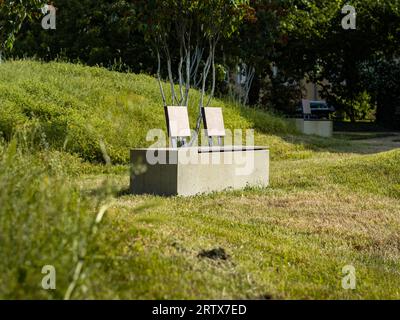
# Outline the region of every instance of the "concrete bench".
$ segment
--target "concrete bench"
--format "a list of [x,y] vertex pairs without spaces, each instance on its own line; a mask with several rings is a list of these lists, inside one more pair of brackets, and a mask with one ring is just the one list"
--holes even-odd
[[302,99],[303,119],[310,119],[312,118],[311,105],[310,101],[305,99]]
[[304,134],[309,135],[315,135],[328,138],[333,136],[333,123],[331,120],[319,119],[293,119],[294,122],[297,129]]
[[303,118],[297,118],[293,119],[295,125],[298,130],[304,134],[309,135],[315,135],[323,137],[333,137],[333,121],[326,119],[318,119],[318,117],[313,117],[311,107],[311,102],[308,100],[302,99]]
[[241,189],[247,187],[266,187],[269,183],[269,150],[264,147],[245,147],[239,146],[221,147],[170,148],[138,149],[131,150],[131,162],[132,168],[130,186],[131,192],[135,194],[178,195],[187,196],[229,189]]
[[[136,194],[175,195],[189,196],[204,193],[229,189],[241,189],[247,186],[252,187],[266,187],[269,183],[269,150],[265,147],[243,146],[222,146],[222,139],[225,135],[225,131],[221,108],[203,108],[202,113],[206,134],[209,139],[209,147],[187,147],[185,139],[190,136],[190,132],[187,108],[171,106],[165,108],[167,126],[171,148],[157,148],[135,149],[130,151],[131,167],[130,192]],[[213,137],[218,137],[218,146],[213,146]]]

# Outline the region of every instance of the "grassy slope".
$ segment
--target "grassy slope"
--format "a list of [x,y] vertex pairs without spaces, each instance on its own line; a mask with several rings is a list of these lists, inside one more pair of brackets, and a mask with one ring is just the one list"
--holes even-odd
[[[129,148],[150,145],[146,140],[147,131],[156,127],[165,131],[164,113],[160,104],[160,96],[157,81],[153,78],[145,75],[123,74],[102,69],[59,63],[44,63],[25,61],[19,61],[4,64],[0,66],[0,128],[8,138],[15,132],[24,127],[30,128],[39,125],[46,135],[47,141],[55,148],[77,153],[87,161],[102,161],[103,157],[99,142],[103,141],[113,163],[127,163]],[[254,128],[266,134],[283,133],[293,133],[293,129],[281,119],[268,114],[215,100],[212,105],[223,107],[225,120],[229,129],[239,129]],[[191,123],[194,128],[197,112],[196,105],[192,104],[189,109]],[[279,139],[272,136],[259,142],[278,143]],[[198,92],[191,91],[192,101],[198,101]],[[169,87],[165,85],[165,92]]]
[[[96,237],[92,239],[85,260],[84,274],[74,294],[75,298],[400,298],[399,260],[400,256],[400,150],[368,155],[369,148],[361,142],[290,135],[292,129],[281,120],[270,115],[249,111],[218,101],[214,104],[223,106],[226,124],[232,128],[257,128],[256,143],[271,145],[271,188],[218,193],[187,198],[174,197],[134,196],[125,194],[129,178],[125,167],[103,167],[98,165],[80,164],[77,158],[58,151],[41,151],[37,166],[41,174],[29,175],[31,188],[24,194],[22,186],[15,187],[18,174],[24,176],[24,161],[33,162],[22,155],[12,168],[4,169],[11,160],[7,150],[0,173],[1,200],[9,205],[0,208],[2,233],[0,241],[10,245],[0,247],[1,267],[7,270],[7,281],[1,281],[0,297],[62,297],[71,278],[77,257],[75,243],[87,238],[88,221],[83,218],[81,231],[76,232],[76,222],[65,221],[65,230],[52,230],[51,242],[45,233],[26,228],[29,237],[37,239],[37,246],[43,245],[48,250],[41,255],[21,241],[16,258],[10,259],[11,243],[4,231],[11,235],[12,226],[22,222],[24,216],[16,217],[26,206],[39,216],[45,212],[56,221],[69,214],[93,216],[105,194],[112,194],[106,200],[111,206]],[[52,63],[44,65],[34,62],[14,62],[0,66],[0,102],[21,111],[0,114],[1,126],[19,131],[40,121],[52,148],[61,150],[67,136],[75,143],[63,149],[91,160],[100,160],[99,139],[104,141],[114,162],[126,162],[126,148],[146,144],[143,138],[147,128],[164,127],[155,80],[143,75],[123,75],[94,68]],[[42,264],[50,264],[54,262],[61,271],[56,292],[45,292],[37,288],[41,275],[36,269]],[[64,188],[58,198],[49,185],[48,179],[60,180],[47,171],[57,171],[65,167],[67,171],[62,180],[67,181],[72,195],[80,190],[83,205],[80,212]],[[353,264],[357,273],[357,290],[347,291],[341,288],[342,266]],[[200,250],[223,247],[230,257],[224,261],[197,258]],[[61,260],[55,256],[63,246],[67,249]],[[10,271],[25,259],[24,268]],[[25,199],[19,208],[11,205],[18,200]],[[36,193],[43,196],[41,201],[32,200]],[[67,210],[59,205],[69,199]],[[113,186],[111,192],[104,185],[104,181]],[[61,247],[57,245],[57,239],[65,239]]]

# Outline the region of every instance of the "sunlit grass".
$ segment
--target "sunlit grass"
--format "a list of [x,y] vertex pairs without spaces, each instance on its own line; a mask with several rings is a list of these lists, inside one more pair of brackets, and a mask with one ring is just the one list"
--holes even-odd
[[[340,136],[330,139],[299,135],[281,118],[216,100],[214,104],[223,108],[227,128],[256,128],[255,144],[269,146],[271,152],[270,187],[221,192],[184,198],[178,197],[134,196],[127,193],[129,182],[128,149],[146,145],[145,134],[149,128],[164,127],[164,120],[155,80],[149,76],[113,73],[102,69],[65,64],[23,61],[2,64],[0,68],[0,128],[5,139],[0,142],[0,298],[63,298],[73,282],[72,298],[85,299],[99,298],[162,299],[242,299],[357,299],[400,298],[400,150],[371,154],[374,149],[360,141],[354,141]],[[41,288],[41,268],[49,263],[57,268],[57,289],[49,292]],[[357,285],[356,290],[344,290],[341,285],[342,269],[346,264],[356,267]],[[200,251],[223,248],[229,258],[213,260],[199,256]],[[110,206],[93,237],[94,219],[103,203]],[[114,164],[106,165],[98,163],[103,157],[98,140],[104,141]],[[79,261],[85,265],[75,283],[73,274]],[[197,114],[193,104],[190,108],[192,122]]]

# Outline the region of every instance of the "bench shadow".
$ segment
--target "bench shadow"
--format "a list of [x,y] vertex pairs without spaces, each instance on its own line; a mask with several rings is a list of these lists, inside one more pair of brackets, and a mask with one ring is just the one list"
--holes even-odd
[[178,196],[175,194],[159,194],[141,193],[132,193],[130,189],[130,187],[125,187],[117,192],[115,196],[116,198],[120,198],[126,196],[150,196],[162,198],[170,198]]

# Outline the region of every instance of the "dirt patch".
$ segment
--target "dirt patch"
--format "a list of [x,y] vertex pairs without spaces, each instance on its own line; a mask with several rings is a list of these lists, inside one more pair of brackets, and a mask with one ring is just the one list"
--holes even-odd
[[227,260],[229,259],[229,255],[227,254],[223,248],[219,247],[220,248],[215,248],[211,250],[202,250],[198,255],[199,258],[208,258],[214,260]]
[[268,294],[263,294],[254,298],[254,300],[272,300],[273,298],[273,296],[272,295],[267,293]]

